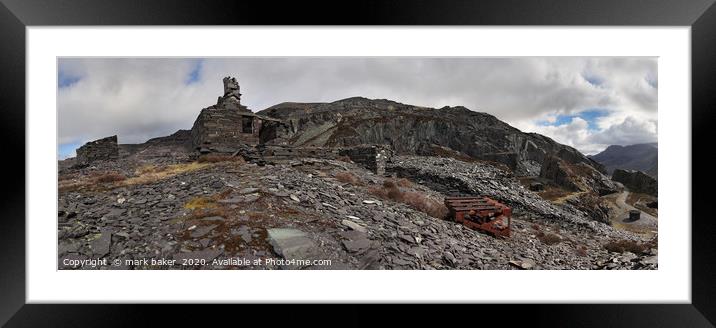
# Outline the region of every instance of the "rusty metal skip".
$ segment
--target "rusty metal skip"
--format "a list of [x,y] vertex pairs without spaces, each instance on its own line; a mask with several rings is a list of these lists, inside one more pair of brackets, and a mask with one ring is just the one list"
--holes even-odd
[[480,196],[482,197],[445,197],[445,204],[449,211],[449,218],[470,228],[487,232],[498,237],[510,238],[511,213],[511,209],[505,205],[488,197]]

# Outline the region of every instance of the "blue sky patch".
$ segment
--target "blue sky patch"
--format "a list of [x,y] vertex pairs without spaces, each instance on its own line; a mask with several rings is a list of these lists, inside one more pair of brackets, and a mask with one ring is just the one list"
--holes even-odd
[[189,85],[198,82],[200,78],[203,64],[203,59],[199,59],[194,62],[194,66],[190,72],[185,83],[187,85]]
[[594,75],[586,74],[582,74],[582,76],[586,81],[594,86],[600,87],[604,82],[604,79],[598,76]]
[[554,122],[550,122],[546,120],[542,120],[537,122],[538,125],[545,126],[559,126],[571,123],[574,118],[578,117],[588,122],[588,129],[593,131],[598,130],[597,121],[599,118],[604,117],[609,115],[609,111],[605,109],[590,109],[575,114],[571,114],[567,115],[559,114],[556,117]]
[[58,147],[58,158],[61,159],[65,159],[69,157],[74,157],[76,149],[80,147],[83,144],[80,142],[73,142],[75,143],[70,143],[60,144]]
[[58,88],[63,88],[68,87],[76,83],[80,80],[81,80],[81,77],[72,75],[67,73],[61,69],[59,69],[58,72]]

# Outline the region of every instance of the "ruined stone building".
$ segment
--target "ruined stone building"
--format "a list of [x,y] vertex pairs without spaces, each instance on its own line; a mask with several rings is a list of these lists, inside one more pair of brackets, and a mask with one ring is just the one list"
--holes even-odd
[[76,150],[77,164],[82,165],[87,165],[93,162],[98,161],[116,160],[119,156],[119,148],[117,142],[117,136],[116,135],[89,142],[85,144]]
[[241,94],[237,80],[232,77],[225,77],[223,81],[224,87],[224,95],[219,97],[216,104],[202,110],[196,120],[191,130],[192,140],[192,145],[195,151],[202,153],[214,152],[219,153],[233,153],[245,146],[254,146],[267,143],[280,144],[288,129],[281,120],[255,114],[240,102]]

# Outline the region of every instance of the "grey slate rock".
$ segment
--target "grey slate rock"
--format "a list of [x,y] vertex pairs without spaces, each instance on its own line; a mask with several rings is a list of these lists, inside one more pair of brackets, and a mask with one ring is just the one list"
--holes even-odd
[[268,240],[276,253],[286,259],[305,259],[314,254],[316,246],[312,240],[302,231],[296,229],[286,228],[276,228],[272,229],[267,229]]

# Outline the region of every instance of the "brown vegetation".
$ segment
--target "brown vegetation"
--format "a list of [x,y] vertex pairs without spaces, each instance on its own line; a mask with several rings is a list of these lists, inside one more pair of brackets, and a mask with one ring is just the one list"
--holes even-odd
[[223,199],[227,197],[231,194],[231,189],[227,189],[208,197],[204,197],[202,196],[193,198],[184,205],[184,207],[191,210],[213,208],[217,208],[217,201]]
[[336,173],[335,178],[340,182],[344,183],[348,183],[352,185],[356,185],[360,186],[364,184],[359,177],[358,177],[352,173],[345,171],[344,172],[340,172]]
[[167,165],[160,166],[152,165],[145,165],[135,170],[135,176],[128,178],[121,183],[124,185],[132,185],[149,183],[153,182],[180,174],[194,171],[202,169],[210,165],[206,163],[190,162],[192,163],[186,163]]
[[537,238],[543,243],[547,245],[552,245],[560,243],[562,239],[559,235],[547,232],[548,233],[545,233],[541,231],[539,231],[536,235]]
[[447,216],[448,210],[443,203],[428,197],[427,195],[417,192],[404,192],[402,197],[404,203],[410,206],[419,211],[436,218],[442,219]]
[[92,185],[92,183],[86,180],[72,180],[67,179],[58,181],[58,192],[62,193],[67,192],[76,191],[88,187]]
[[611,252],[619,253],[628,252],[626,251],[636,254],[641,254],[646,252],[652,246],[647,243],[639,243],[635,241],[629,240],[615,240],[617,241],[612,241],[604,245],[605,249]]
[[573,194],[573,192],[559,188],[554,186],[546,185],[544,191],[538,192],[538,195],[542,198],[549,201],[556,201],[569,195]]
[[396,180],[395,183],[396,184],[401,187],[405,188],[409,188],[413,185],[411,181],[407,179],[403,178]]
[[405,204],[415,209],[433,217],[441,219],[448,215],[448,210],[442,202],[431,198],[427,195],[421,192],[415,191],[404,191],[400,189],[399,185],[412,185],[409,180],[403,179],[396,181],[390,179],[384,180],[383,187],[375,186],[368,187],[368,192],[378,197],[389,200]]
[[575,251],[576,254],[581,257],[586,257],[587,255],[587,249],[585,246],[581,245],[577,247]]
[[87,176],[83,176],[75,174],[71,175],[63,176],[62,175],[58,177],[58,192],[66,192],[75,191],[83,189],[91,189],[95,190],[97,189],[106,188],[106,186],[97,186],[100,184],[105,184],[123,181],[127,179],[125,175],[115,171],[102,171],[98,172],[92,172]]
[[207,154],[199,156],[196,162],[203,163],[207,163],[228,162],[234,162],[245,163],[243,157],[239,156],[234,156],[226,154]]
[[96,177],[94,181],[101,183],[106,183],[113,182],[122,181],[126,179],[126,176],[120,173],[116,172],[107,172]]

